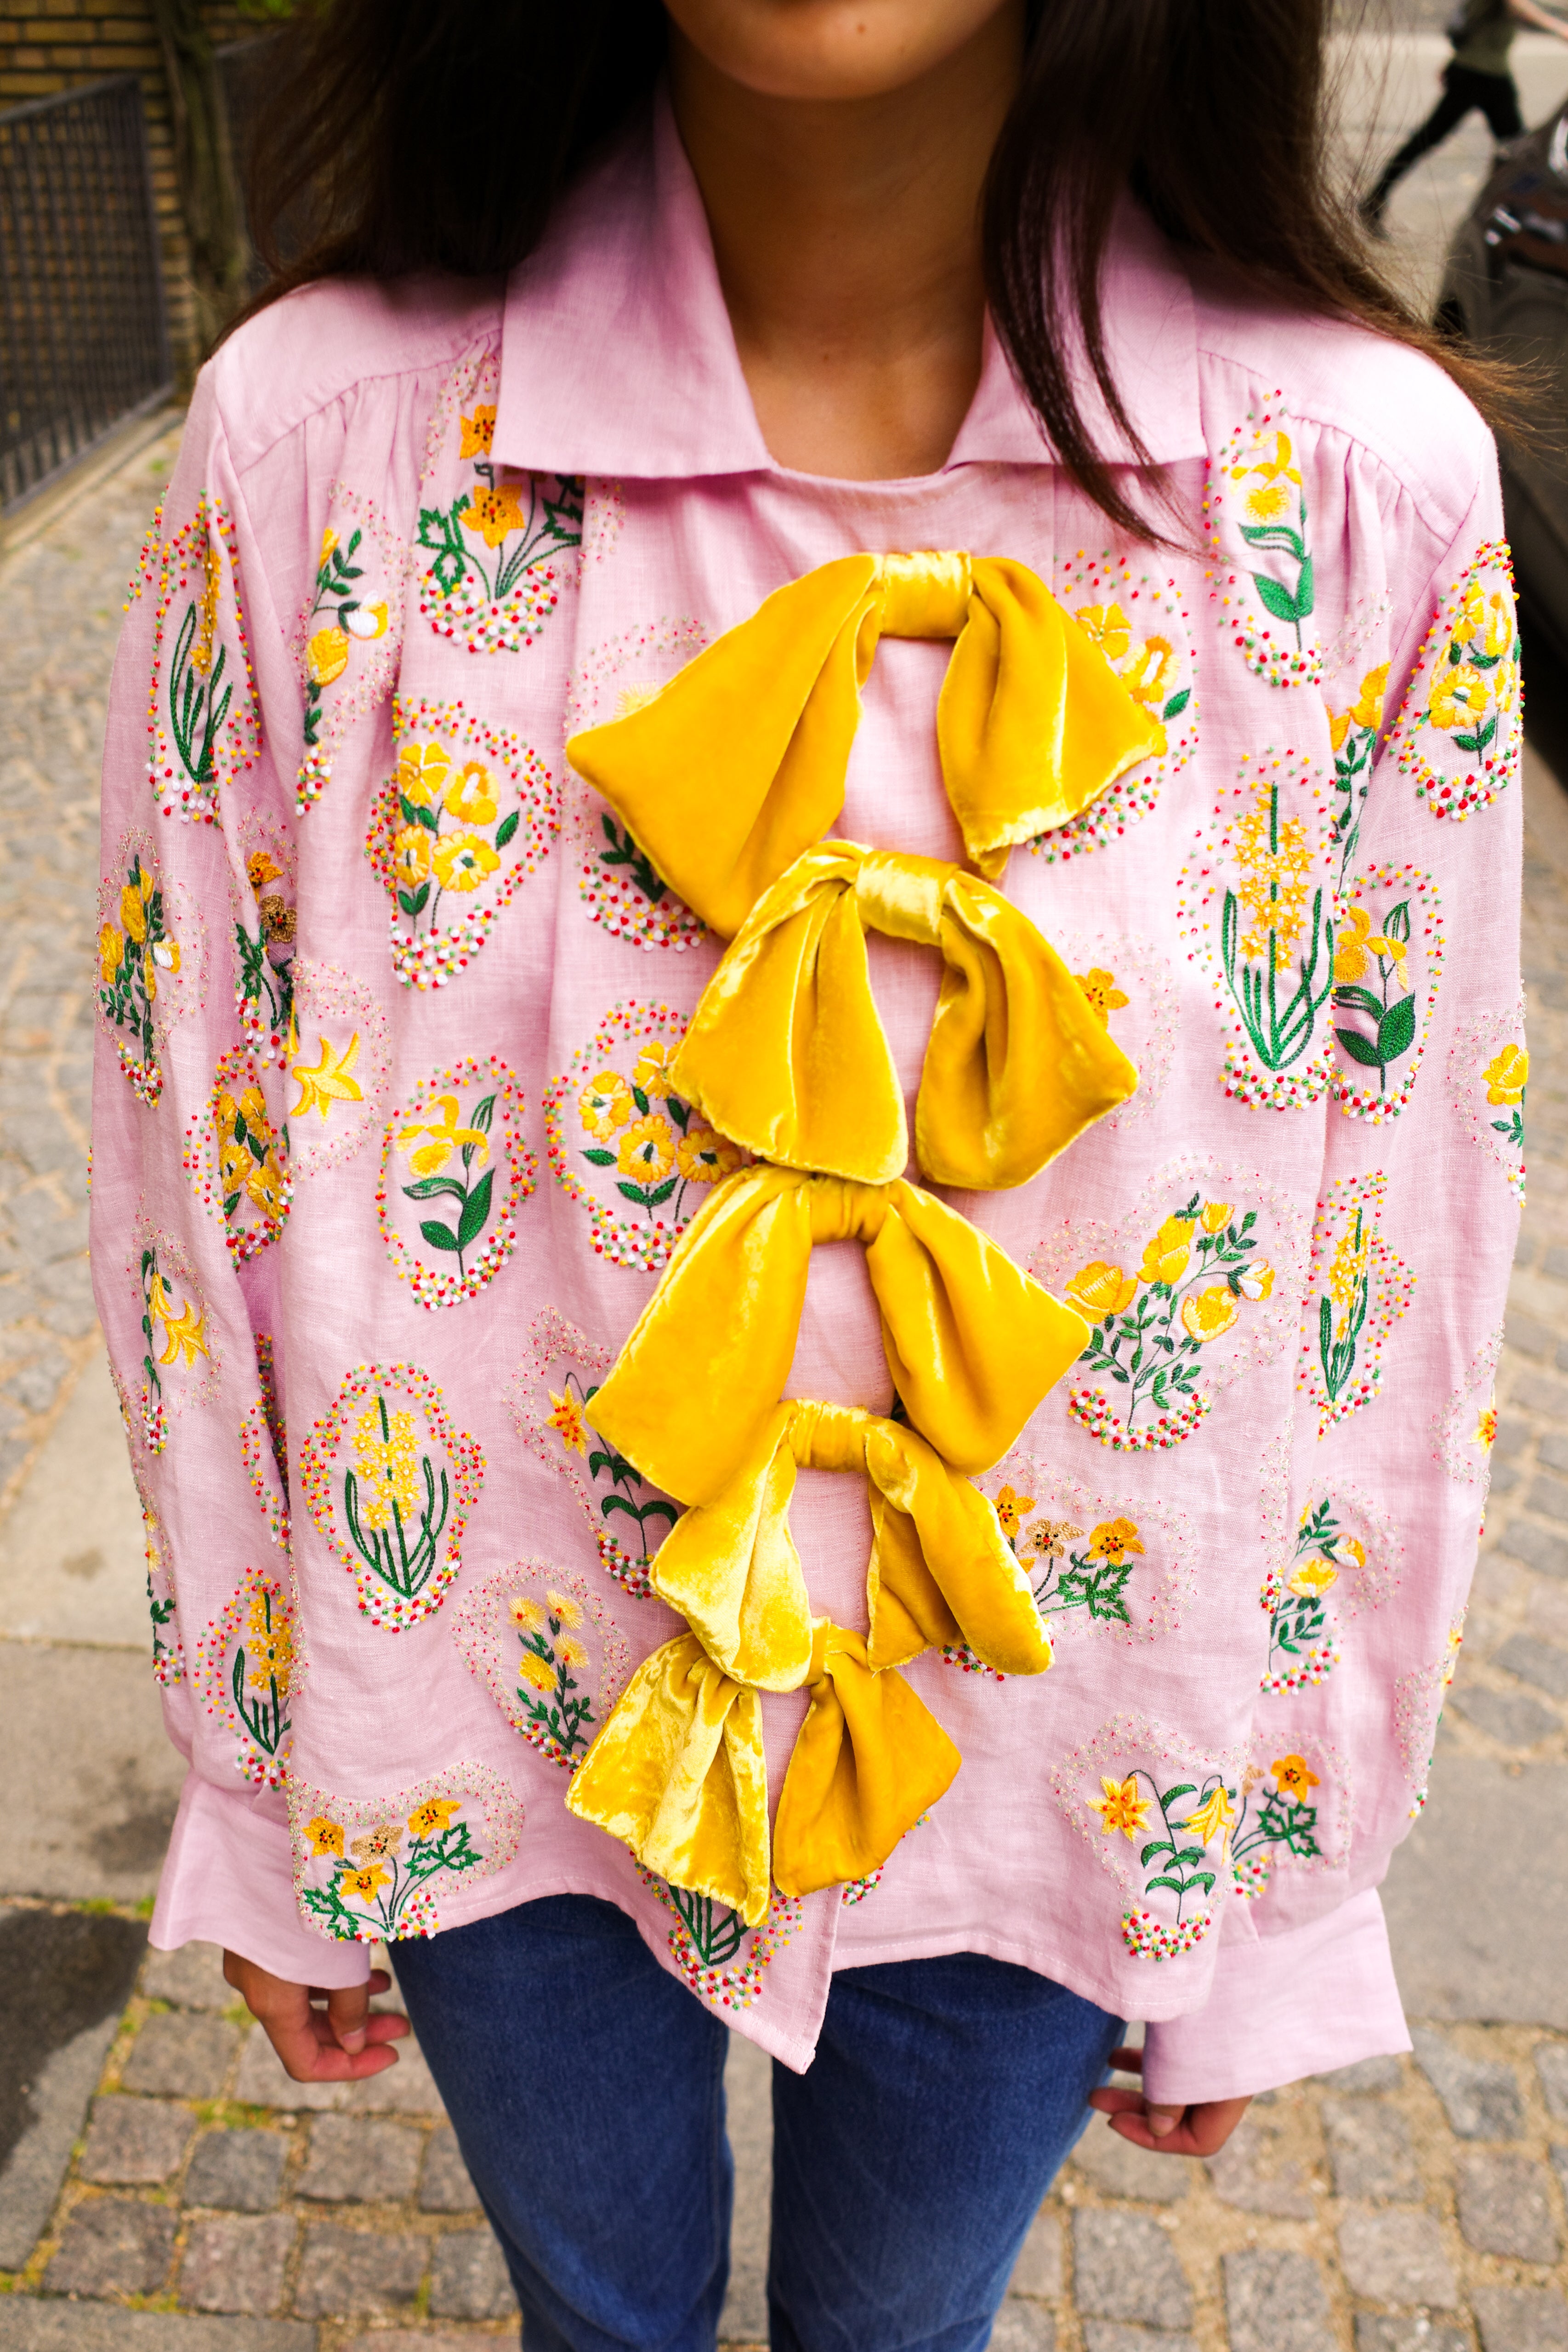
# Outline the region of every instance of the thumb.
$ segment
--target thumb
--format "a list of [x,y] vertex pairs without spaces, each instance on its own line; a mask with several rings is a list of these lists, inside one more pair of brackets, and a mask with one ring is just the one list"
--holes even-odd
[[1186,2105],[1164,2105],[1152,2104],[1145,2104],[1145,2115],[1151,2133],[1155,2138],[1164,2138],[1175,2131],[1186,2114]]
[[330,1989],[328,1996],[327,2015],[339,2046],[349,2054],[356,2054],[365,2047],[371,1989],[369,1982],[363,1981],[350,1987]]

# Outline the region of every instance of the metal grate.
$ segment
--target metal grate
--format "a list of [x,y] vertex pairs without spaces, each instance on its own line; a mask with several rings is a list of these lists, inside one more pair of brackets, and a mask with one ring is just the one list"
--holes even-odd
[[12,505],[47,481],[123,419],[155,404],[171,387],[172,373],[141,94],[135,76],[124,75],[0,112],[0,509]]

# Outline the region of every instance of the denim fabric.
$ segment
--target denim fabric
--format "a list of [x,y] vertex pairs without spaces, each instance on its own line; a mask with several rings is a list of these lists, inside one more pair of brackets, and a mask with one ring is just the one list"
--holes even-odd
[[[727,2278],[733,2168],[723,2125],[727,2028],[655,1962],[630,1918],[594,1898],[559,1895],[392,1949],[407,2007],[488,2216],[504,2246],[523,2313],[524,2352],[713,2352]],[[833,1979],[816,2061],[804,2077],[775,2066],[770,2339],[775,2352],[981,2352],[1030,2219],[1086,2119],[1086,2093],[1103,2078],[1119,2021],[1027,1969],[971,1954],[842,1969]]]

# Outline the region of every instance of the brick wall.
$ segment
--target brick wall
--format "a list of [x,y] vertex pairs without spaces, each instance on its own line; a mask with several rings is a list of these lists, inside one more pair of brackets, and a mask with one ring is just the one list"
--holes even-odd
[[[138,74],[143,91],[174,362],[182,384],[186,386],[199,361],[186,240],[176,186],[168,100],[156,28],[148,0],[0,0],[0,109],[129,70]],[[213,0],[201,12],[215,45],[254,37],[265,28],[226,0]]]

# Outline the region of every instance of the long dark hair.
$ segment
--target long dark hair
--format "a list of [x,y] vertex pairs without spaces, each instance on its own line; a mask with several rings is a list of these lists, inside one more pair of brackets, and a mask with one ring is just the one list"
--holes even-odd
[[[1326,172],[1324,55],[1334,0],[1032,0],[1024,78],[992,157],[983,200],[983,262],[993,320],[1021,385],[1067,471],[1113,521],[1142,537],[1148,532],[1089,435],[1062,352],[1081,337],[1112,416],[1128,425],[1104,351],[1099,304],[1100,267],[1118,193],[1130,184],[1170,240],[1224,264],[1241,298],[1352,320],[1429,354],[1490,414],[1507,406],[1507,375],[1439,337],[1381,282]],[[557,196],[651,89],[664,60],[664,17],[659,0],[315,0],[280,39],[277,80],[251,154],[250,218],[257,250],[272,275],[259,302],[311,279],[340,274],[506,273],[537,245]]]

